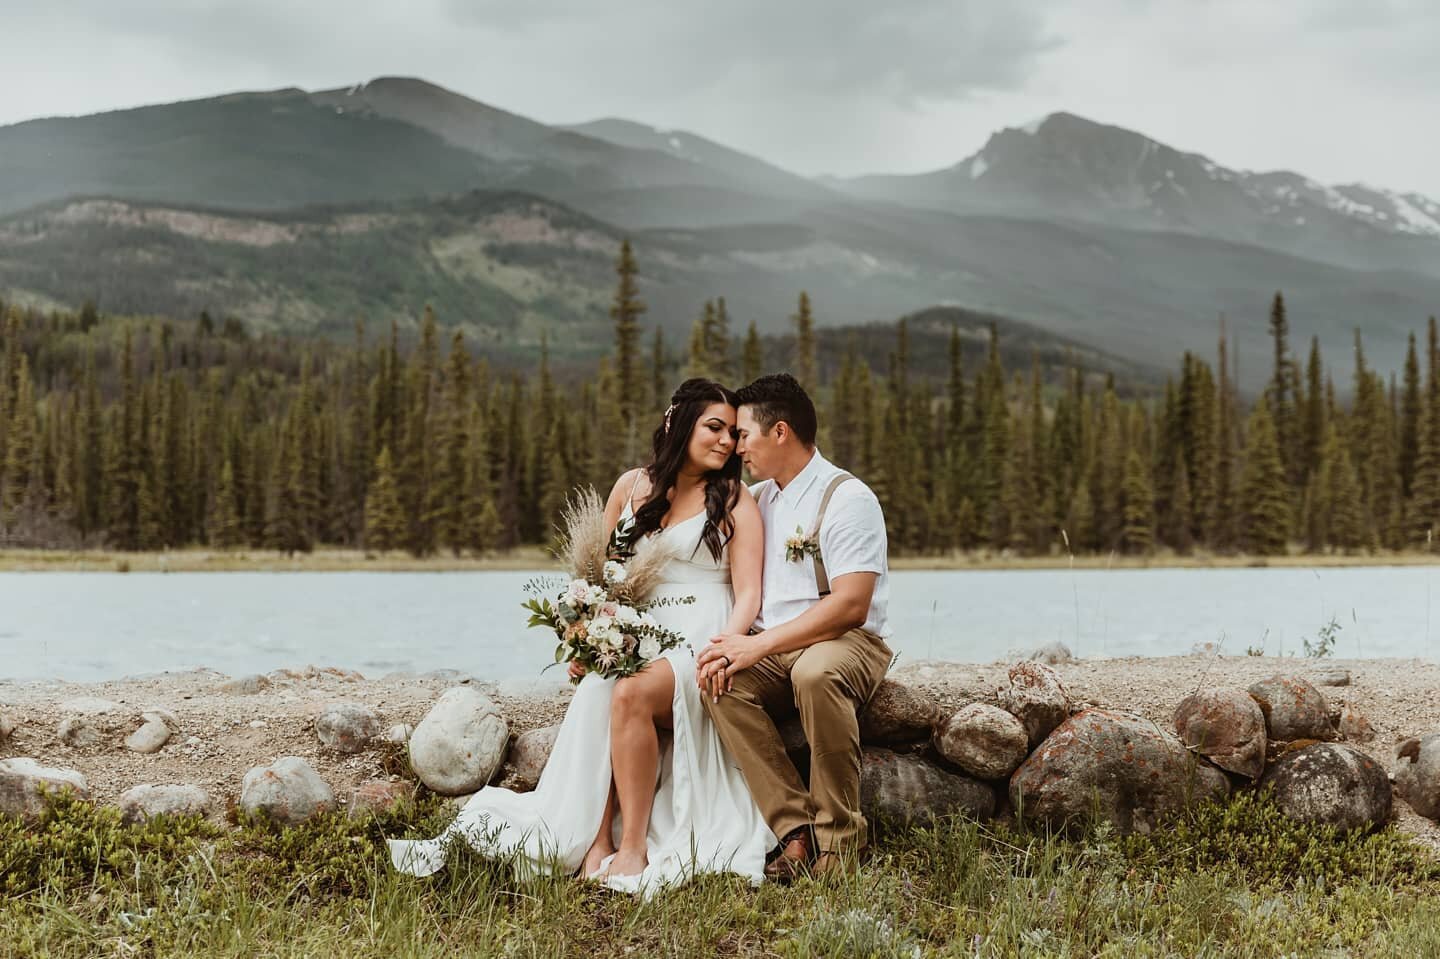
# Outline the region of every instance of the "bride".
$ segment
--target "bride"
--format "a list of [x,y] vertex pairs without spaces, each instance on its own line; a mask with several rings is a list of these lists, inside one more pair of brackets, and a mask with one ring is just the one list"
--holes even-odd
[[[656,597],[694,598],[693,604],[660,606],[651,615],[686,639],[633,676],[618,680],[583,675],[564,718],[551,755],[535,790],[528,794],[487,786],[469,801],[449,828],[434,840],[389,842],[394,867],[414,875],[429,875],[442,868],[450,841],[458,835],[484,855],[513,858],[523,873],[575,872],[625,892],[651,892],[698,872],[730,872],[761,882],[766,854],[777,842],[702,706],[694,650],[715,634],[748,632],[760,607],[764,533],[758,508],[740,478],[740,461],[735,455],[736,395],[711,380],[691,379],[680,386],[654,435],[651,464],[623,473],[610,493],[604,513],[609,530],[627,518],[669,556]],[[572,663],[572,678],[584,671]]]

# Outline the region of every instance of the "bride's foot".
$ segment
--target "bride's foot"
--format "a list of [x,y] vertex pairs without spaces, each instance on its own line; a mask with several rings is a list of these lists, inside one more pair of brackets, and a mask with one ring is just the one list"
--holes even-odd
[[603,867],[604,861],[609,857],[615,854],[615,849],[612,843],[603,843],[597,840],[587,852],[582,865],[580,873],[581,878],[588,879],[596,876]]
[[613,856],[606,869],[606,877],[633,877],[643,873],[648,864],[648,858],[645,850],[635,851],[628,851],[622,849]]

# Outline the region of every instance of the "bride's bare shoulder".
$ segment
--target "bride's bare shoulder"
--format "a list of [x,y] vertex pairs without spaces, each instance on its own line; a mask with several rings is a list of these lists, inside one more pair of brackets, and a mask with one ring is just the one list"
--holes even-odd
[[607,500],[607,505],[622,509],[627,500],[633,499],[640,500],[649,492],[650,484],[644,467],[636,467],[621,474],[615,482]]

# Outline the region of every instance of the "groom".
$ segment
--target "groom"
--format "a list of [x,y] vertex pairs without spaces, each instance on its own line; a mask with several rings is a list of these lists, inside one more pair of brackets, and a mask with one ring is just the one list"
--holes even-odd
[[[866,485],[827,461],[815,448],[817,417],[811,398],[791,375],[764,376],[739,391],[737,451],[757,483],[752,490],[764,520],[765,550],[761,610],[750,635],[716,635],[698,657],[697,677],[703,691],[724,690],[723,695],[702,697],[727,750],[734,756],[774,834],[781,837],[781,852],[766,866],[766,877],[785,882],[806,871],[818,875],[849,869],[868,842],[859,800],[860,746],[857,715],[882,680],[891,661],[886,616],[889,591],[886,529],[879,501]],[[811,748],[810,786],[807,790],[786,751],[773,717],[797,711]]]

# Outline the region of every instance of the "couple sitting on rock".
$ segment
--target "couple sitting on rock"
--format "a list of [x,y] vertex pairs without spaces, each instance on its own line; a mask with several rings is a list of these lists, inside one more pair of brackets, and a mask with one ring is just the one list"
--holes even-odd
[[[861,752],[857,714],[881,682],[891,660],[885,616],[889,592],[886,530],[880,504],[870,488],[826,460],[814,447],[818,421],[812,401],[793,376],[764,376],[735,393],[710,380],[692,379],[680,386],[654,435],[652,461],[619,477],[606,503],[607,526],[631,519],[669,555],[658,597],[694,597],[694,603],[657,607],[655,618],[687,639],[633,676],[617,680],[586,674],[577,688],[538,786],[531,794],[485,787],[470,800],[450,828],[432,841],[391,841],[392,861],[402,871],[425,876],[443,867],[450,840],[460,836],[484,855],[513,857],[522,870],[544,873],[559,868],[623,891],[648,893],[700,872],[733,872],[757,882],[853,870],[868,839],[859,794]],[[808,789],[787,754],[774,720],[797,710],[812,751]],[[758,484],[748,489],[740,480],[742,461]]]

